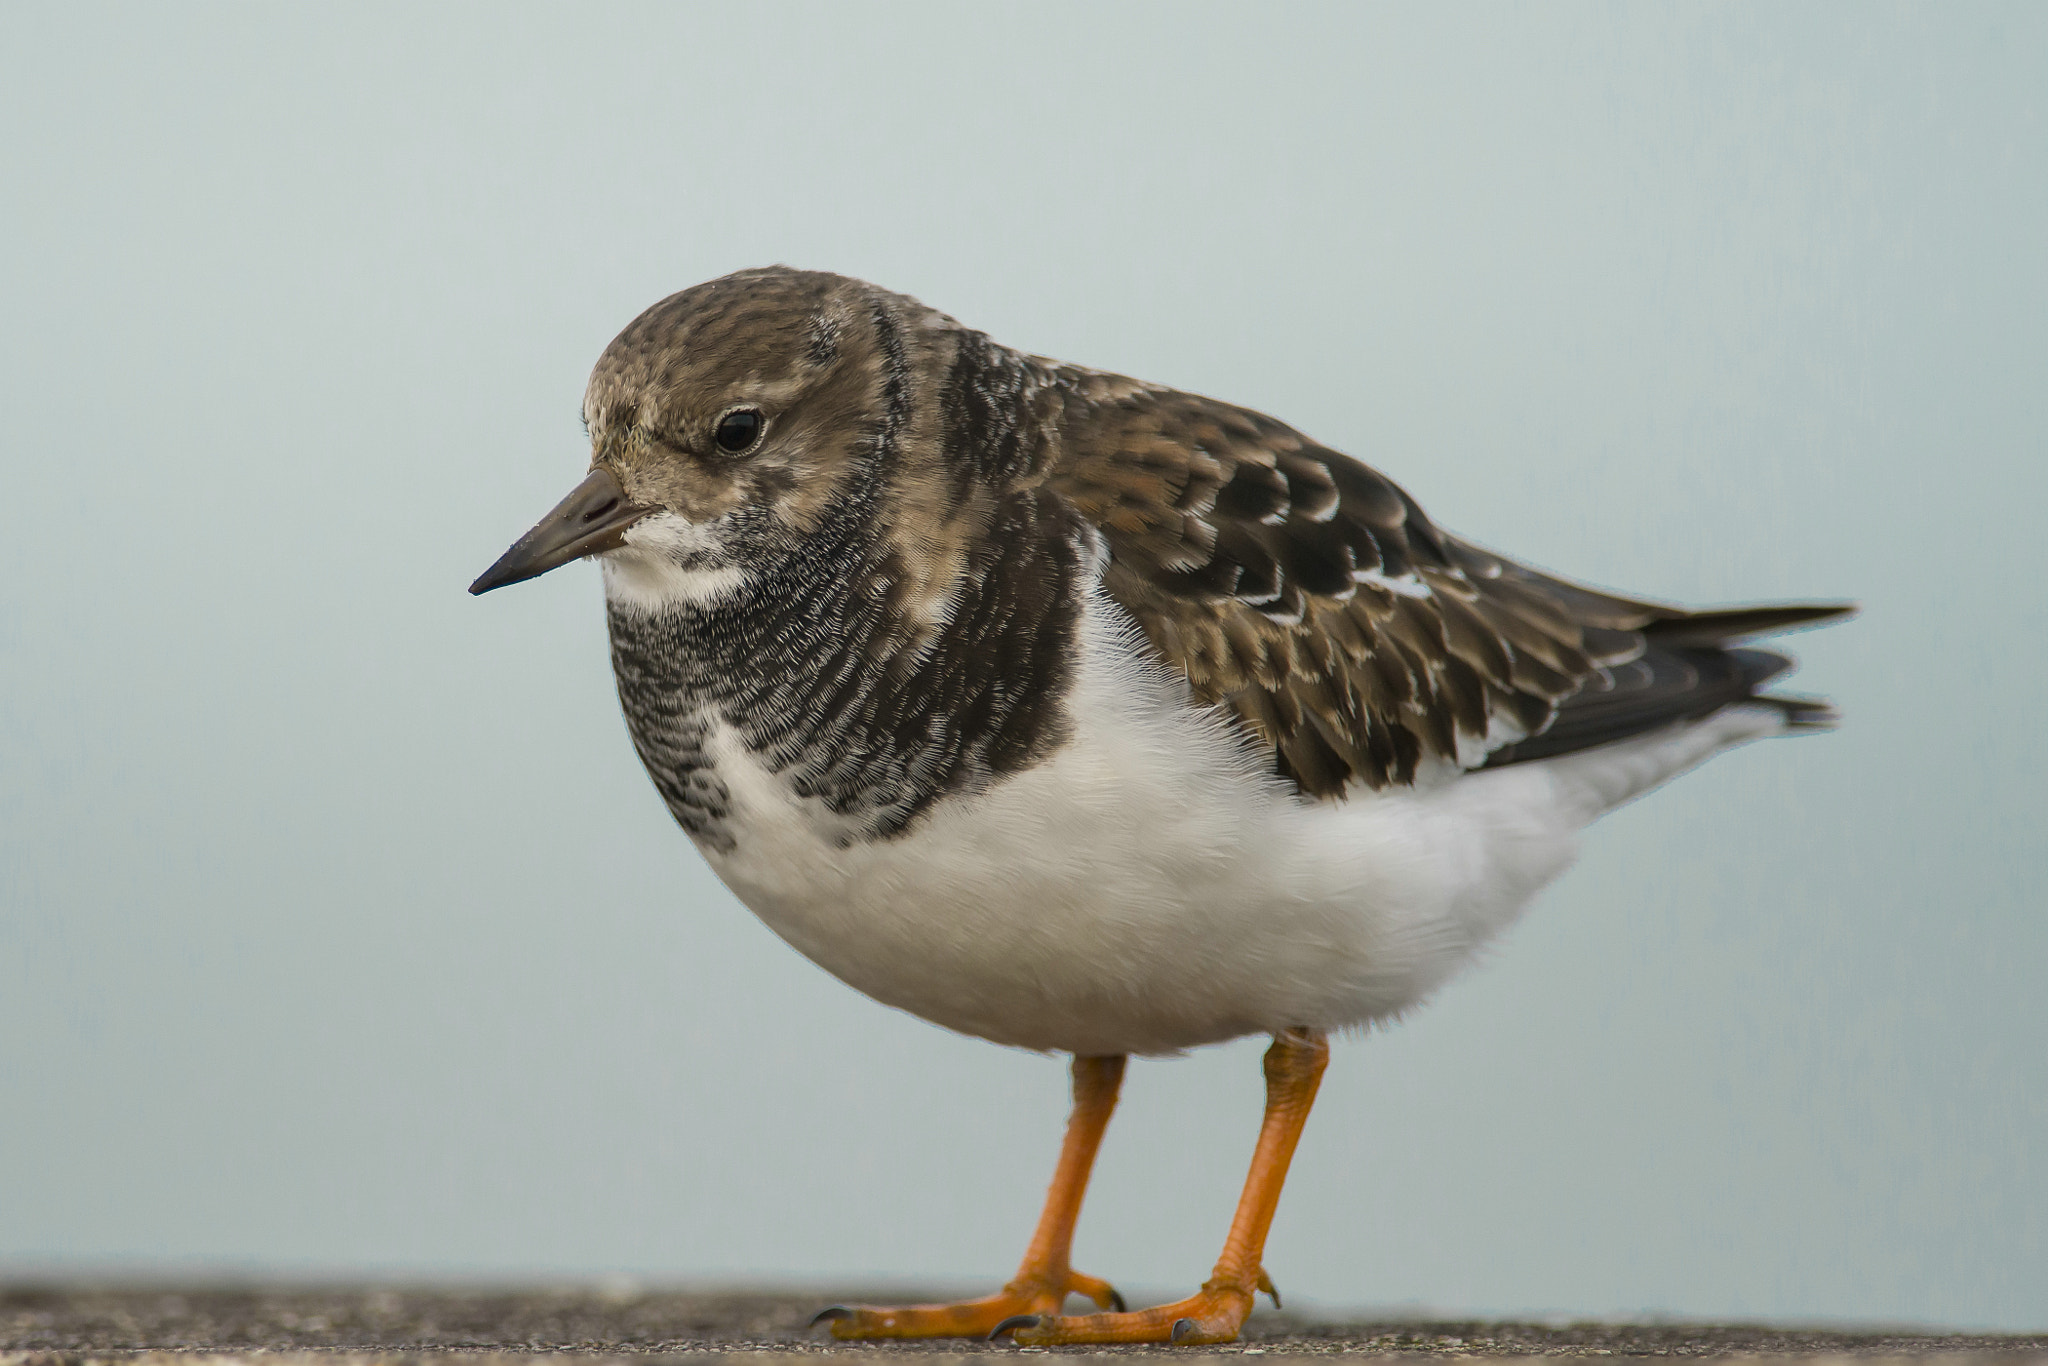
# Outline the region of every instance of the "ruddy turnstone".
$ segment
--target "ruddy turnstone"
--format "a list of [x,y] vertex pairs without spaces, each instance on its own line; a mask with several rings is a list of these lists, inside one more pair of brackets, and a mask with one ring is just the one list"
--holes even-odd
[[[599,358],[583,402],[593,458],[584,481],[470,587],[478,594],[589,556],[601,563],[619,697],[639,756],[669,808],[725,884],[798,951],[876,1000],[997,1043],[1073,1054],[1073,1111],[1046,1207],[1017,1276],[996,1295],[960,1304],[827,1309],[839,1338],[1005,1335],[1030,1343],[1231,1340],[1263,1288],[1262,1245],[1327,1057],[1327,1033],[1395,1016],[1431,994],[1569,864],[1587,823],[1735,743],[1830,724],[1827,703],[1761,692],[1790,661],[1733,642],[1847,614],[1840,603],[1688,610],[1564,582],[1446,534],[1390,479],[1269,417],[1215,400],[1010,350],[913,300],[846,277],[777,267],[734,274],[675,294],[634,319]],[[1073,1226],[1128,1055],[1165,1053],[1265,1033],[1266,1114],[1240,1204],[1212,1279],[1187,1300],[1131,1313],[1108,1284],[1069,1267]],[[1108,1312],[1061,1317],[1074,1292]]]

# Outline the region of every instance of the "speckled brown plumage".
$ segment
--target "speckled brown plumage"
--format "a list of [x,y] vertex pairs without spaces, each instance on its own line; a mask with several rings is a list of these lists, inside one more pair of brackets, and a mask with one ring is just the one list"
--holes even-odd
[[[1104,587],[1131,613],[1161,656],[1185,672],[1198,698],[1227,706],[1273,750],[1277,768],[1317,796],[1411,781],[1424,760],[1531,757],[1577,746],[1500,748],[1555,729],[1574,735],[1574,708],[1600,712],[1607,723],[1584,731],[1591,744],[1712,710],[1747,694],[1778,669],[1760,670],[1761,651],[1733,672],[1709,663],[1724,641],[1838,614],[1839,606],[1800,606],[1703,613],[1607,594],[1554,578],[1472,546],[1438,529],[1404,491],[1376,471],[1266,416],[1199,396],[1061,368],[1073,397],[1061,425],[1061,453],[1047,480],[1105,533],[1112,551]],[[1614,672],[1653,655],[1666,667]],[[1678,642],[1697,647],[1691,664],[1670,651]]]

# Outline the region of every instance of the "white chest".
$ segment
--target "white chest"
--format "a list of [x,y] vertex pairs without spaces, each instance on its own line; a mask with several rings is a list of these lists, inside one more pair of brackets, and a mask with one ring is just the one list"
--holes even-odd
[[727,726],[710,722],[704,749],[729,797],[729,850],[704,849],[713,869],[767,924],[814,961],[872,997],[954,1029],[1012,1045],[1086,1053],[1162,1052],[1295,1025],[1342,1027],[1401,1011],[1434,988],[1570,860],[1580,820],[1563,811],[1538,766],[1461,779],[1435,791],[1360,797],[1345,803],[1304,803],[1267,776],[1214,713],[1189,707],[1183,689],[1137,657],[1117,619],[1095,608],[1084,633],[1085,658],[1069,703],[1072,739],[1049,759],[972,797],[945,799],[900,837],[848,844],[843,821],[765,767]]

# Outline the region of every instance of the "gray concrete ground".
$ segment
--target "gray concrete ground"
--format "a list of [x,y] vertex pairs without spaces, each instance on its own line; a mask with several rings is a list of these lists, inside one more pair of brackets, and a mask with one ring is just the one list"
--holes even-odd
[[[432,1366],[511,1366],[574,1353],[578,1366],[651,1366],[650,1359],[736,1353],[762,1363],[828,1355],[858,1355],[876,1362],[915,1357],[919,1366],[993,1353],[1045,1354],[1046,1350],[958,1341],[933,1344],[840,1344],[804,1327],[812,1313],[835,1297],[817,1294],[705,1292],[630,1287],[533,1289],[32,1284],[0,1284],[0,1366],[78,1366],[99,1361],[187,1366],[261,1360],[262,1366],[357,1366],[401,1362]],[[1369,1355],[1392,1359],[1621,1356],[1755,1357],[2048,1362],[2048,1336],[1949,1335],[1892,1330],[1797,1329],[1757,1325],[1677,1323],[1536,1323],[1377,1319],[1341,1320],[1262,1310],[1251,1319],[1242,1343],[1224,1348],[1066,1349],[1056,1355],[1093,1357],[1166,1352],[1187,1363],[1258,1354]],[[902,1302],[900,1295],[847,1295],[838,1299]]]

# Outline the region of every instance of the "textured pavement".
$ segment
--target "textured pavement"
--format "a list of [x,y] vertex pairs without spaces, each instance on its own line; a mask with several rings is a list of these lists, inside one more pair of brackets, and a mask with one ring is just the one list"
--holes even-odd
[[0,1284],[0,1366],[76,1366],[100,1360],[186,1366],[248,1361],[266,1366],[358,1366],[402,1362],[431,1366],[509,1366],[572,1353],[583,1366],[614,1359],[626,1366],[650,1366],[650,1359],[739,1354],[761,1363],[825,1356],[860,1356],[875,1362],[914,1358],[923,1366],[949,1359],[1010,1354],[1100,1357],[1153,1353],[1192,1363],[1255,1355],[1369,1355],[1394,1360],[1568,1356],[1680,1356],[1703,1359],[1776,1357],[2048,1363],[2048,1335],[1994,1336],[1684,1323],[1537,1323],[1377,1319],[1348,1321],[1261,1310],[1249,1321],[1243,1342],[1229,1347],[1035,1349],[960,1341],[931,1344],[840,1344],[804,1327],[813,1311],[836,1298],[901,1302],[903,1296],[691,1292],[631,1287],[494,1290],[364,1286],[336,1288],[34,1284]]

